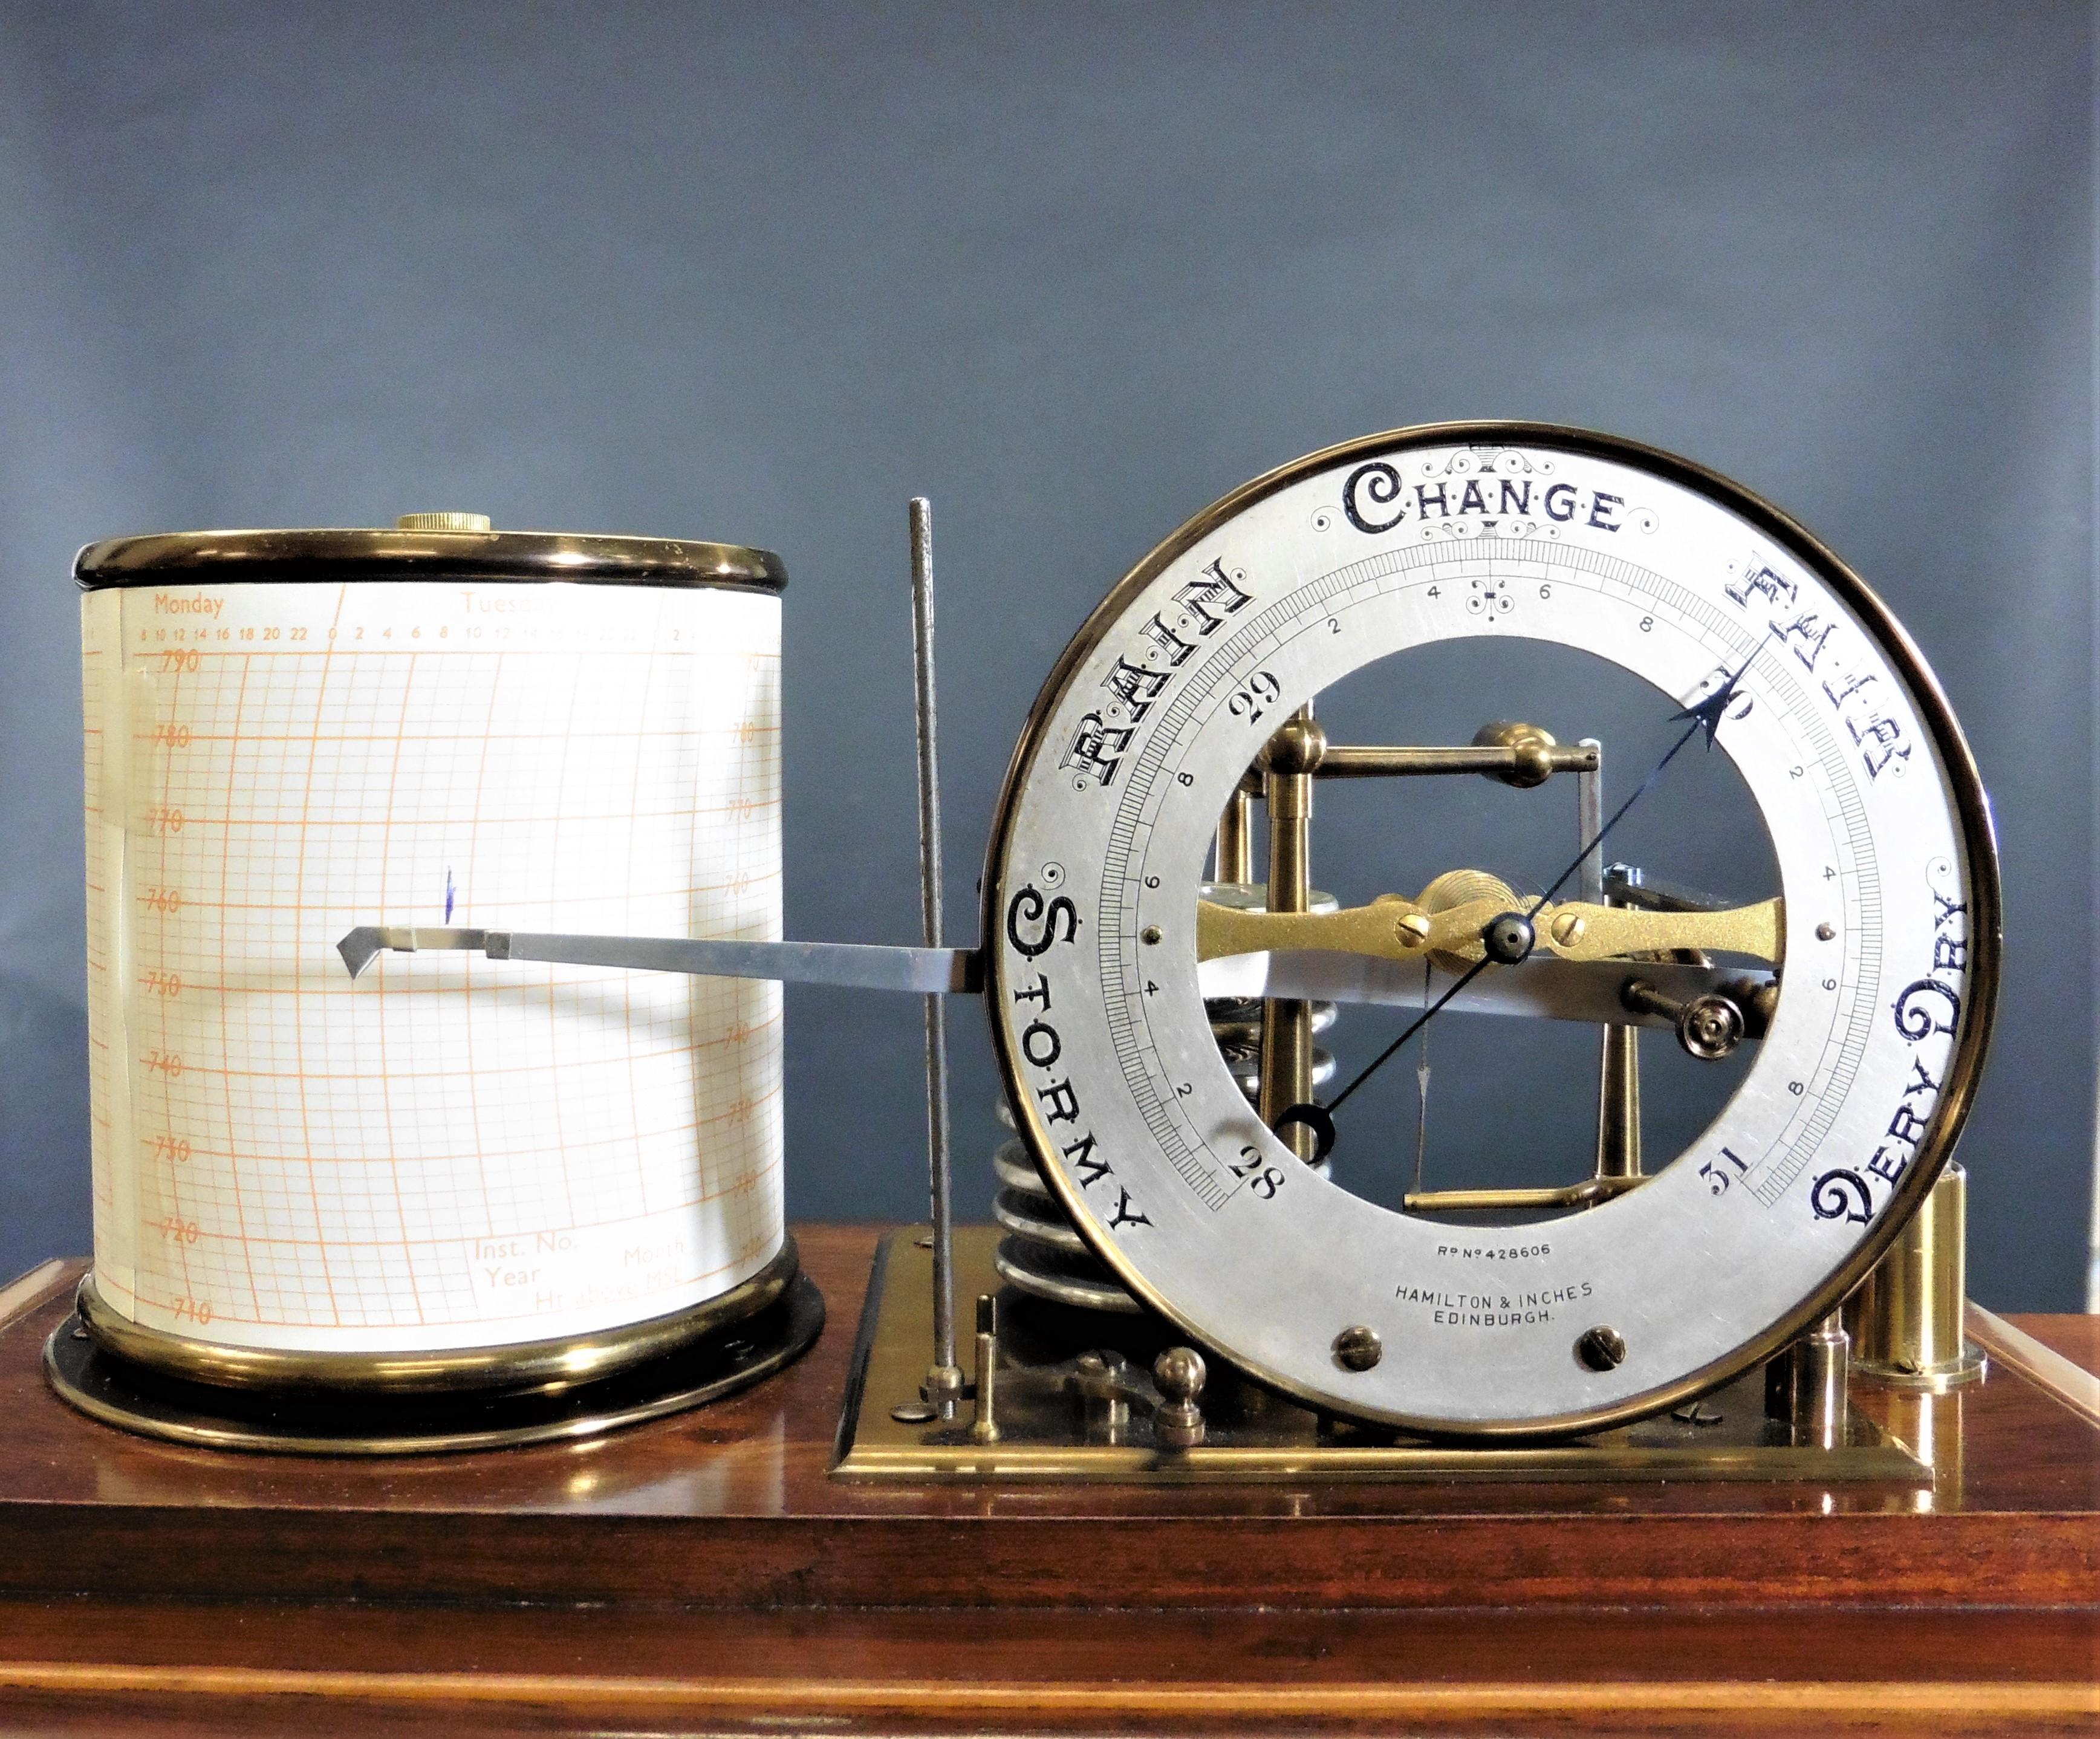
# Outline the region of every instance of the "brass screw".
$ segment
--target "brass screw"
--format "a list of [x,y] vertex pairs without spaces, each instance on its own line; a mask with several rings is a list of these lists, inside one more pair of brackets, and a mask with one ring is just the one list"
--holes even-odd
[[1551,929],[1553,939],[1562,947],[1569,946],[1577,942],[1586,929],[1586,920],[1578,913],[1567,912],[1557,916],[1551,924]]
[[1395,926],[1396,938],[1400,945],[1405,947],[1417,947],[1427,939],[1432,929],[1431,920],[1427,915],[1418,912],[1411,912],[1397,920]]
[[1383,1357],[1383,1340],[1374,1330],[1367,1326],[1357,1325],[1343,1329],[1335,1338],[1331,1347],[1335,1359],[1344,1369],[1358,1372],[1371,1370]]

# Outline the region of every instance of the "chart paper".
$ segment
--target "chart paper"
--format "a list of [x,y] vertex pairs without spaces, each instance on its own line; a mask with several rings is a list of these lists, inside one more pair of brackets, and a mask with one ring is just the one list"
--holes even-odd
[[779,940],[779,600],[765,594],[667,586],[376,582],[105,589],[82,600],[96,1282],[108,1303],[143,1325],[227,1344],[320,1350],[430,1350],[541,1340],[639,1321],[721,1295],[762,1269],[782,1244],[779,988],[771,983],[490,961],[461,954],[393,956],[354,983],[333,950],[346,929],[369,922]]

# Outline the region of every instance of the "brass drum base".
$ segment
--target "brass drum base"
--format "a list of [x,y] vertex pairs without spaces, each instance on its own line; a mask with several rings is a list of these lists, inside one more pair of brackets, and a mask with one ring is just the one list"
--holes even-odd
[[128,1431],[195,1446],[293,1454],[368,1457],[466,1451],[589,1437],[702,1405],[753,1384],[788,1365],[814,1343],[824,1324],[824,1301],[814,1284],[798,1273],[764,1309],[729,1322],[641,1363],[584,1383],[549,1383],[523,1393],[332,1393],[311,1388],[239,1389],[188,1380],[109,1352],[90,1335],[77,1311],[66,1317],[46,1341],[45,1373],[58,1395],[95,1419]]

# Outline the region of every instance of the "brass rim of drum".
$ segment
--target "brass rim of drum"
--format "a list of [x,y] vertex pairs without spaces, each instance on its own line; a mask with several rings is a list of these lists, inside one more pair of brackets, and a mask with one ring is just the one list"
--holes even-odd
[[75,561],[74,576],[84,589],[166,585],[477,578],[496,580],[642,585],[780,592],[788,580],[783,560],[771,551],[713,542],[526,531],[349,528],[205,531],[142,535],[100,541],[82,550]]
[[81,1282],[76,1308],[90,1338],[101,1350],[146,1369],[210,1387],[254,1392],[305,1392],[377,1396],[552,1393],[610,1376],[673,1350],[765,1309],[782,1296],[800,1271],[796,1247],[791,1235],[761,1272],[727,1292],[682,1310],[632,1324],[560,1339],[426,1353],[290,1351],[207,1343],[139,1325],[117,1313],[99,1295],[91,1273]]
[[298,1396],[262,1397],[161,1381],[103,1354],[70,1316],[55,1330],[43,1349],[46,1378],[63,1399],[100,1423],[192,1448],[366,1458],[458,1453],[583,1440],[700,1406],[755,1384],[794,1361],[814,1344],[825,1324],[823,1296],[807,1277],[798,1275],[770,1309],[681,1348],[677,1355],[591,1383],[518,1394],[368,1397],[348,1429],[340,1397],[310,1391],[315,1406],[301,1410]]

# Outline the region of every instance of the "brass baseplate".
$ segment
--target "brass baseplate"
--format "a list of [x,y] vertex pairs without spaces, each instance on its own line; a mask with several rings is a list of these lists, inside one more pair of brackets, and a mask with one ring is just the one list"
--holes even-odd
[[[1322,1418],[1212,1365],[1202,1400],[1207,1423],[1203,1443],[1183,1450],[1161,1447],[1154,1438],[1152,1362],[1180,1337],[1159,1319],[1077,1310],[1004,1288],[993,1265],[997,1228],[957,1228],[954,1269],[961,1318],[980,1294],[997,1294],[1001,1313],[994,1442],[973,1440],[973,1402],[965,1398],[953,1420],[920,1423],[893,1417],[892,1410],[919,1410],[932,1350],[931,1242],[924,1226],[893,1231],[878,1249],[849,1381],[832,1472],[845,1480],[909,1481],[1286,1482],[1310,1481],[1684,1479],[1790,1481],[1867,1481],[1930,1486],[1930,1468],[1855,1410],[1842,1448],[1794,1444],[1790,1427],[1767,1419],[1761,1369],[1674,1413],[1580,1439],[1484,1446],[1421,1438]],[[1072,1386],[1080,1358],[1090,1351],[1121,1355],[1128,1404],[1086,1406]]]

